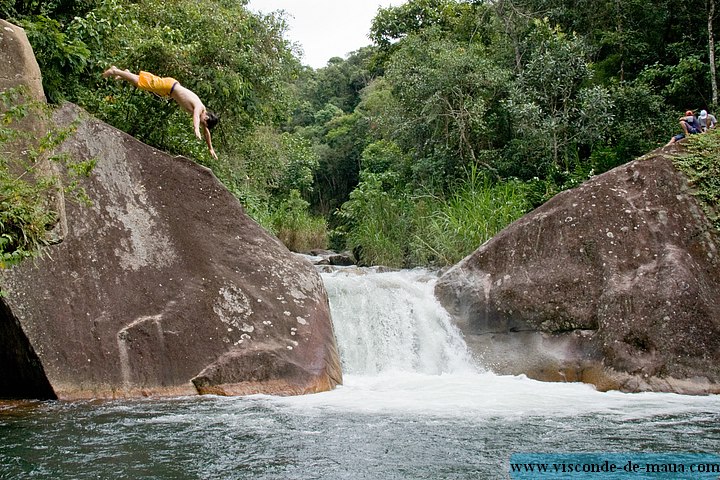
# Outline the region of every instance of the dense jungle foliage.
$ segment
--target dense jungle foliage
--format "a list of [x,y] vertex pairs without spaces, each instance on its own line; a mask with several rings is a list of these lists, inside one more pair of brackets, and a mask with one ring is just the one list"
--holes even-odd
[[[411,0],[399,6],[379,9],[369,33],[372,44],[315,70],[301,65],[296,47],[283,38],[288,22],[281,11],[267,16],[248,11],[245,0],[53,0],[0,0],[0,17],[24,26],[40,64],[46,94],[51,102],[73,101],[103,120],[160,149],[189,156],[210,167],[258,221],[296,251],[322,247],[353,250],[363,263],[397,266],[453,264],[518,217],[559,192],[666,143],[679,130],[678,118],[686,109],[714,111],[717,104],[714,33],[716,20],[714,0],[690,3],[649,0]],[[198,94],[222,119],[212,135],[220,160],[213,160],[193,134],[189,117],[171,103],[100,75],[110,65],[173,77]]]

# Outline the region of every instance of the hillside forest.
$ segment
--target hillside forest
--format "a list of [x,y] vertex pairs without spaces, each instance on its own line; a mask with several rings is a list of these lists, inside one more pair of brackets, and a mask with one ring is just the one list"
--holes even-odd
[[[379,9],[368,33],[368,45],[317,70],[301,65],[299,48],[284,37],[289,21],[284,13],[260,14],[249,11],[244,0],[0,0],[0,17],[25,28],[40,67],[49,104],[72,101],[100,119],[161,150],[190,157],[212,169],[253,218],[295,251],[328,248],[353,251],[362,264],[400,267],[452,265],[510,223],[563,190],[664,145],[679,130],[678,119],[686,110],[714,112],[718,104],[714,36],[717,20],[714,0],[675,2],[661,0],[410,0],[399,6]],[[101,75],[109,65],[173,77],[192,90],[222,119],[213,132],[217,161],[194,136],[190,118],[173,103]],[[7,228],[12,224],[21,229],[48,223],[47,213],[18,212],[3,202],[1,247],[5,253],[32,247],[14,244]],[[3,192],[20,191],[14,203],[37,201],[37,188],[16,182],[7,154],[0,154]],[[10,138],[13,116],[5,111],[0,128],[0,143]]]

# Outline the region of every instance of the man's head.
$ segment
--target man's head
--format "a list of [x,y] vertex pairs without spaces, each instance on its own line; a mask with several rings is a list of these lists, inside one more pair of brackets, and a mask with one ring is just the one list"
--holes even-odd
[[689,110],[685,112],[685,116],[694,116],[693,111]]
[[212,129],[219,121],[219,116],[212,112],[205,110],[204,122],[208,129]]

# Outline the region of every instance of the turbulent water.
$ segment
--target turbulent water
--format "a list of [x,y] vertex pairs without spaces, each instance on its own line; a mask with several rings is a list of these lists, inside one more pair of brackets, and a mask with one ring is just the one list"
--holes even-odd
[[328,290],[346,384],[330,392],[300,397],[253,396],[242,398],[198,397],[168,400],[63,403],[47,402],[0,404],[0,479],[477,479],[508,478],[510,455],[520,452],[720,452],[720,398],[656,394],[599,393],[587,385],[542,383],[521,377],[495,376],[474,363],[460,336],[432,295],[435,278],[425,271],[383,273],[349,270],[322,275]]

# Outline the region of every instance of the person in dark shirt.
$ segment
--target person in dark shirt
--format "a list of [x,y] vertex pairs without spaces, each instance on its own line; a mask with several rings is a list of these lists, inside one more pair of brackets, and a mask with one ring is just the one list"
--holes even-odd
[[679,122],[683,132],[672,137],[666,146],[669,146],[691,134],[697,134],[702,132],[700,123],[691,110],[686,111],[684,116],[679,118]]

